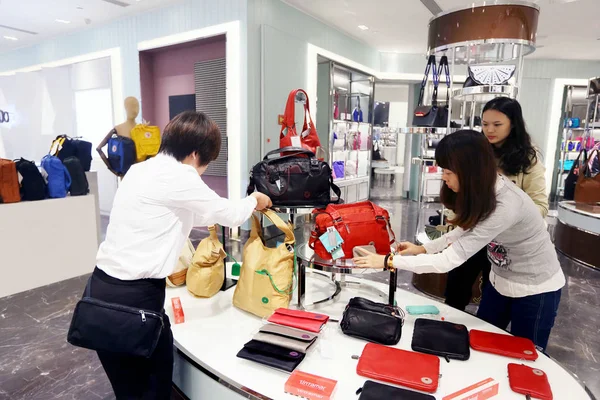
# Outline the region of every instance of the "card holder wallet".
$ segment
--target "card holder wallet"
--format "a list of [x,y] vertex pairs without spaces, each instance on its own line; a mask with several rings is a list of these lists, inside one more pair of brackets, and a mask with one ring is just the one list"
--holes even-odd
[[390,400],[436,400],[433,396],[408,390],[379,383],[373,381],[367,380],[360,391],[360,396],[358,400],[383,400],[381,399]]
[[318,333],[322,328],[324,324],[328,321],[329,317],[326,315],[297,310],[293,310],[284,308],[278,308],[268,319],[269,322],[281,325],[287,326]]
[[260,342],[267,343],[279,346],[288,349],[303,353],[305,354],[312,345],[316,339],[311,341],[302,341],[282,336],[259,332],[254,335],[253,339]]
[[269,334],[285,337],[292,339],[301,341],[306,342],[313,342],[318,336],[318,334],[309,332],[302,330],[284,326],[280,325],[270,324],[266,324],[259,329],[259,332]]
[[550,385],[546,374],[539,369],[535,369],[522,364],[509,363],[508,366],[508,374],[510,387],[515,392],[526,396],[528,395],[532,398],[543,400],[552,400],[553,397]]
[[480,351],[518,359],[522,359],[530,361],[534,361],[538,358],[538,354],[535,345],[530,339],[508,335],[509,334],[501,334],[477,330],[471,330],[469,334],[470,344],[473,349]]
[[447,359],[468,360],[470,356],[469,337],[468,329],[463,325],[449,322],[419,318],[415,322],[411,347],[415,351],[440,356]]
[[361,376],[426,392],[433,393],[437,390],[440,370],[440,358],[431,355],[418,353],[385,346],[372,343],[368,343],[364,348],[357,365],[357,374]]
[[242,350],[238,352],[237,357],[262,364],[267,366],[287,372],[293,372],[296,367],[301,363],[305,356],[305,354],[266,343],[265,343],[264,343],[253,340],[245,344]]

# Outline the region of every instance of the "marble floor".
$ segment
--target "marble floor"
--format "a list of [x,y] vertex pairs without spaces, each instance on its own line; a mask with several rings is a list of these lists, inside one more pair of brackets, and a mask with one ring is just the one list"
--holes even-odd
[[[70,346],[65,340],[73,308],[80,297],[87,277],[83,276],[0,299],[0,399],[30,399],[34,400],[57,399],[114,399],[110,385],[95,353]],[[567,284],[563,292],[557,320],[550,339],[548,354],[585,382],[591,393],[600,399],[600,337],[597,332],[600,325],[600,272],[584,267],[561,256],[561,264],[567,277]],[[409,240],[414,237],[416,221],[416,206],[414,202],[386,199],[386,191],[382,190],[378,195],[378,203],[391,211],[392,226],[399,240]],[[228,250],[238,259],[247,234],[239,240],[227,240]],[[416,292],[410,283],[411,273],[400,272],[398,286],[403,289]],[[191,237],[195,244],[207,234],[202,230],[194,230]],[[307,234],[307,227],[300,220],[297,236],[298,241]],[[385,274],[371,274],[372,279],[385,280]],[[107,221],[103,218],[103,232]],[[475,312],[474,306],[470,306],[469,311]],[[181,398],[174,393],[172,399]],[[271,241],[278,241],[276,236]]]

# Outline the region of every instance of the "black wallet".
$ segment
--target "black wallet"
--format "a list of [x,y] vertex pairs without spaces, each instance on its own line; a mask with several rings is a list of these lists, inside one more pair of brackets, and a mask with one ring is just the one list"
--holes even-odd
[[350,300],[344,312],[340,325],[344,334],[376,343],[386,345],[394,345],[398,343],[401,337],[404,313],[396,307],[381,303],[377,303],[361,297],[355,297]]
[[243,349],[238,352],[237,357],[255,362],[287,372],[293,372],[296,367],[301,363],[305,356],[304,354],[272,344],[260,342],[256,340],[252,340],[245,344]]
[[447,359],[468,360],[470,356],[469,337],[468,329],[463,325],[449,322],[419,318],[415,322],[411,348],[414,351],[441,356]]
[[358,400],[383,400],[381,399],[390,400],[435,400],[435,397],[430,395],[412,391],[379,383],[373,381],[367,380],[361,389],[359,389],[360,396]]

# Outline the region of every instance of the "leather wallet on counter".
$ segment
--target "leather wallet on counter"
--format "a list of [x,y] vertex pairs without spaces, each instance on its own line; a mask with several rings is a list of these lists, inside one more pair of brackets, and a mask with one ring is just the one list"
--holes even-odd
[[445,321],[434,320],[419,318],[415,322],[411,347],[414,351],[423,353],[437,355],[449,359],[463,360],[468,360],[470,356],[469,337],[469,333],[466,326]]
[[255,362],[274,368],[287,372],[291,372],[301,363],[305,356],[305,354],[278,346],[253,340],[245,344],[243,349],[238,352],[237,357]]
[[383,400],[381,399],[390,400],[436,400],[433,396],[387,385],[367,380],[361,390],[359,400]]
[[268,319],[269,322],[277,324],[295,328],[317,333],[320,332],[324,324],[326,324],[329,318],[327,315],[313,313],[304,311],[287,309],[285,308],[278,308]]
[[477,330],[471,330],[469,334],[470,342],[471,347],[475,350],[519,359],[523,359],[533,361],[539,357],[534,343],[529,339],[505,334],[501,334]]
[[544,400],[552,400],[553,398],[551,388],[547,376],[543,371],[521,364],[510,363],[508,366],[509,383],[512,390],[517,393],[530,396],[532,398]]
[[431,355],[418,353],[385,346],[372,343],[368,343],[364,348],[357,365],[357,373],[362,376],[426,392],[433,393],[437,390],[440,370],[440,358]]
[[316,340],[316,336],[313,340],[306,341],[294,339],[288,337],[266,333],[259,332],[253,336],[253,340],[254,340],[275,345],[302,353],[306,353]]

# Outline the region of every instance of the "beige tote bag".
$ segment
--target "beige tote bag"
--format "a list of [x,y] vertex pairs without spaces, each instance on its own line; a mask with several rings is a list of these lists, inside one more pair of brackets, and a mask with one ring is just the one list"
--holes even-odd
[[193,261],[187,273],[187,288],[190,293],[199,297],[212,297],[219,291],[223,284],[224,280],[224,261],[226,254],[216,234],[216,226],[212,226],[208,228],[209,232],[209,236],[200,242],[193,257]]
[[170,287],[176,287],[184,285],[186,282],[186,277],[189,266],[191,265],[194,253],[194,248],[192,242],[188,239],[187,239],[176,266],[172,274],[168,276],[166,280],[166,284]]
[[234,306],[263,318],[271,315],[275,309],[282,307],[287,308],[289,304],[293,290],[294,258],[294,251],[295,239],[292,227],[286,223],[272,210],[261,211],[271,222],[285,234],[285,241],[276,248],[266,248],[263,242],[262,231],[258,218],[253,214],[252,219],[252,227],[250,237],[243,249],[243,260],[240,277],[236,287],[233,299]]

